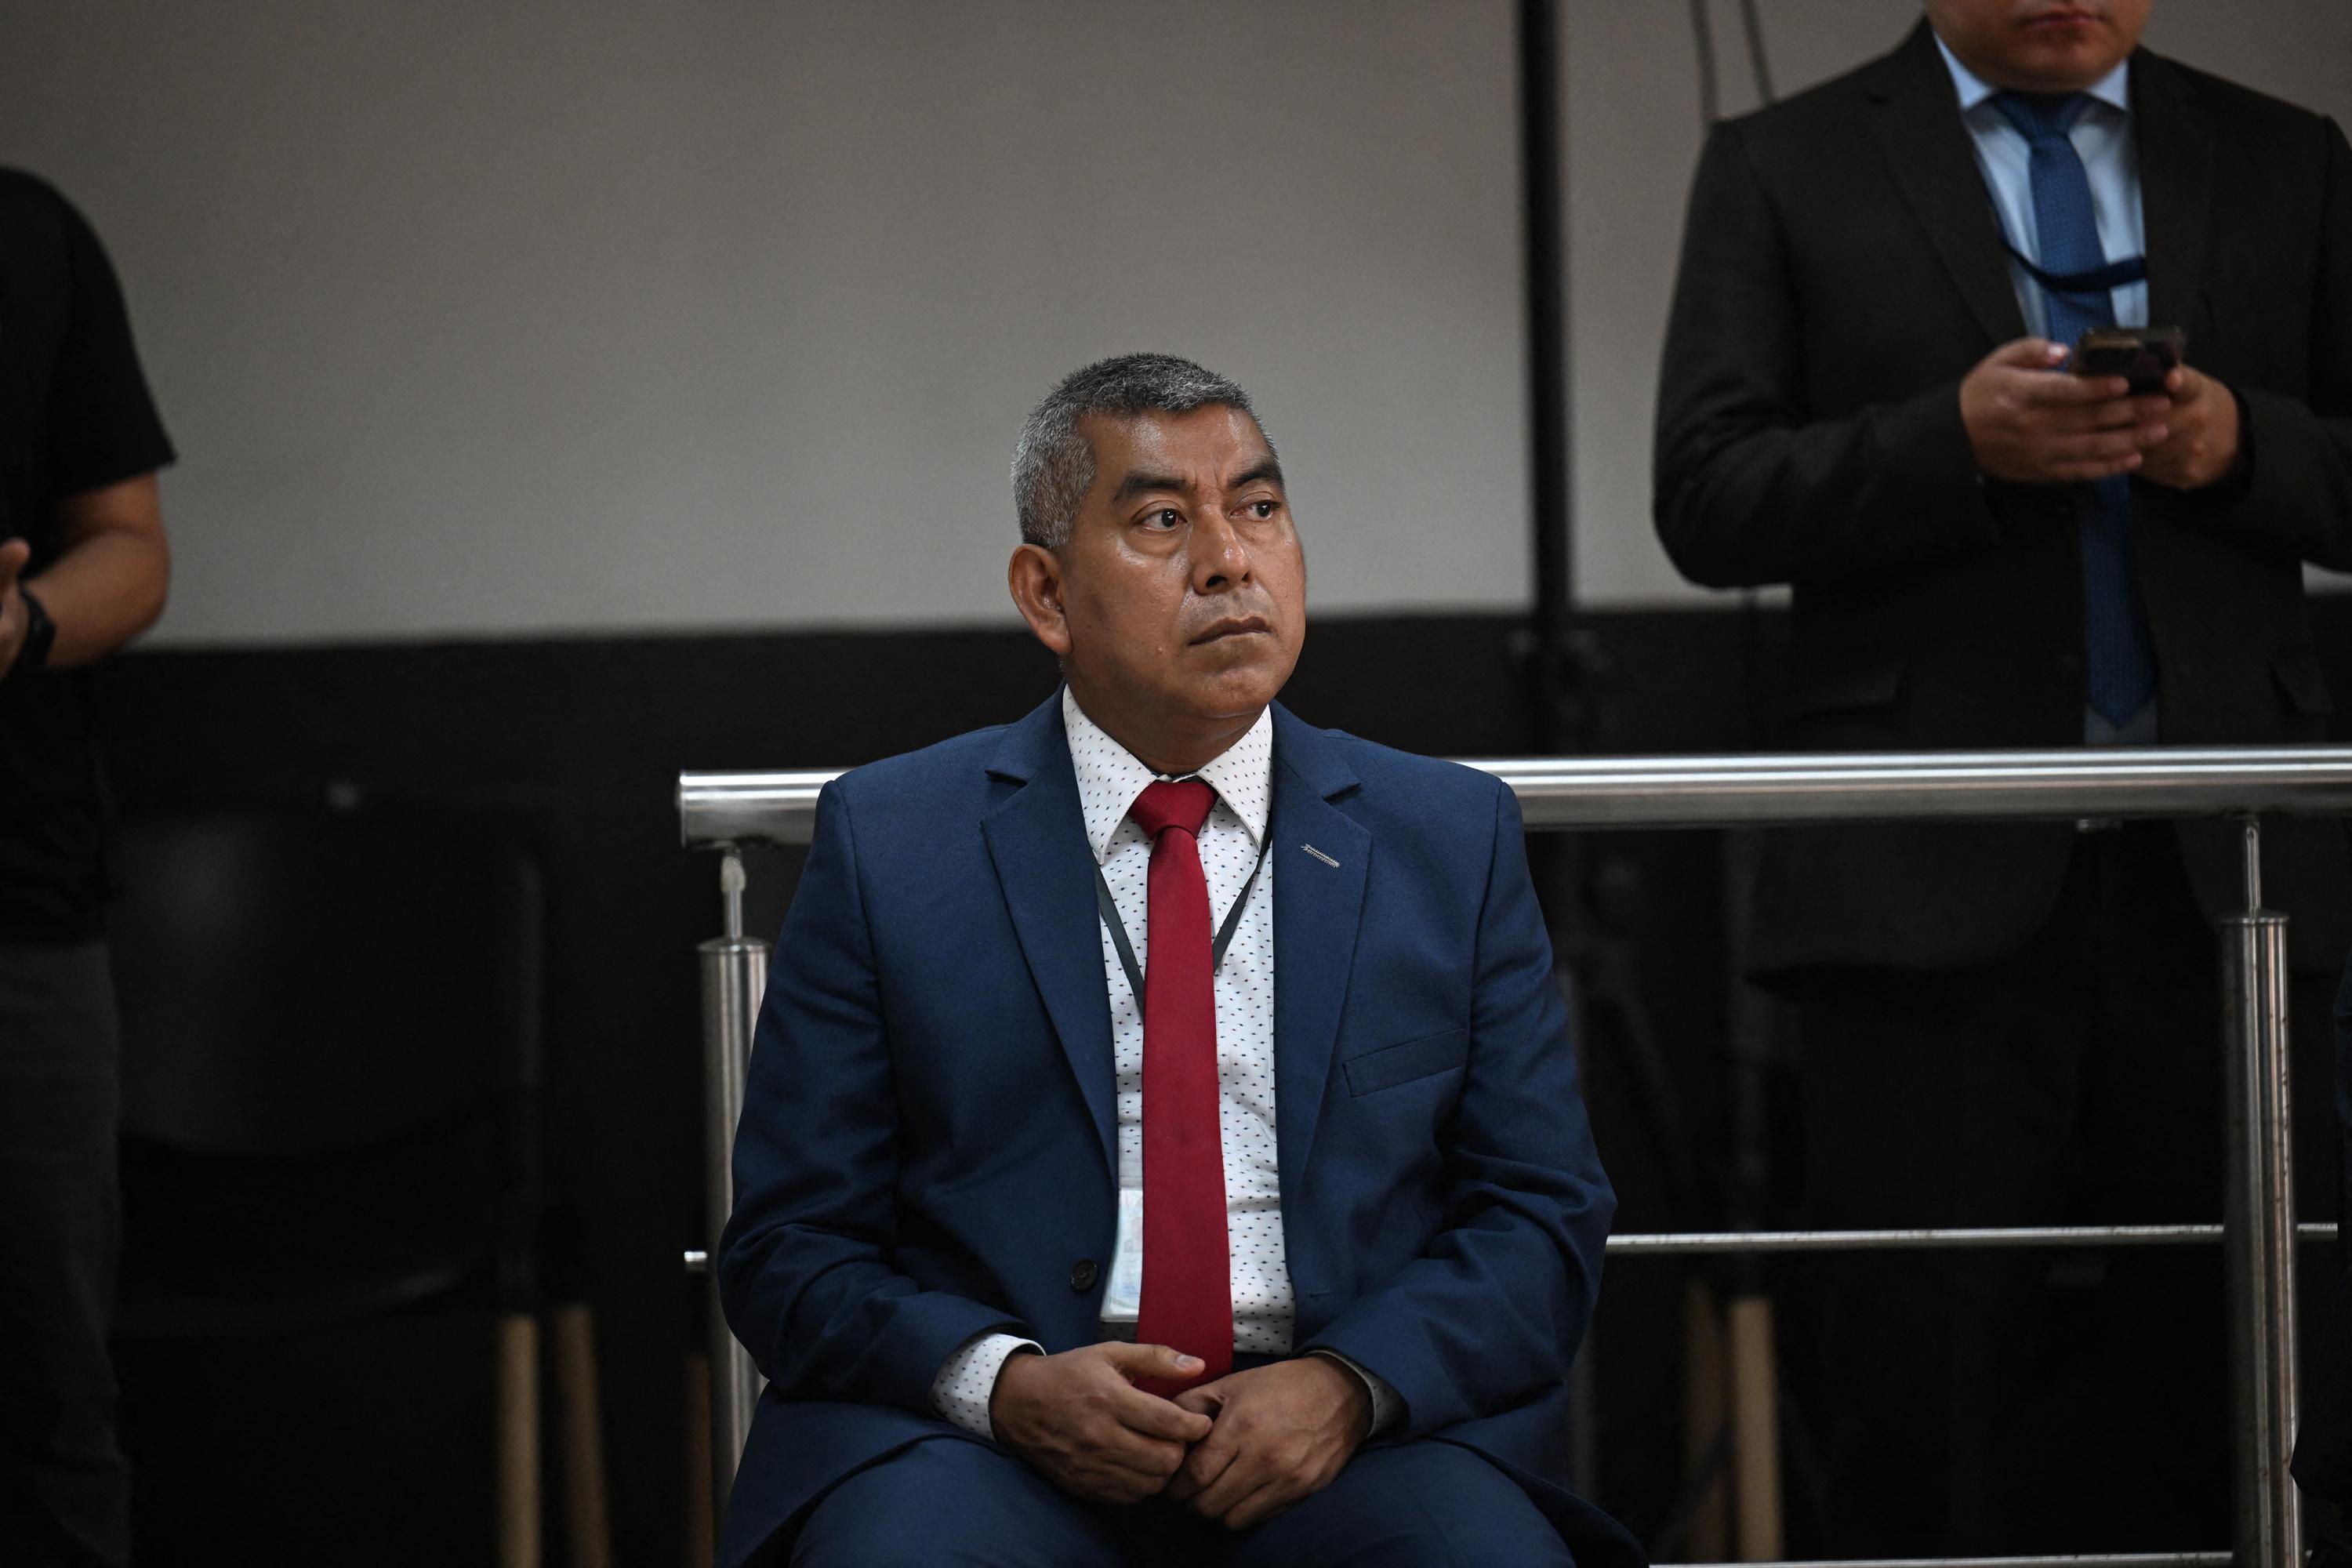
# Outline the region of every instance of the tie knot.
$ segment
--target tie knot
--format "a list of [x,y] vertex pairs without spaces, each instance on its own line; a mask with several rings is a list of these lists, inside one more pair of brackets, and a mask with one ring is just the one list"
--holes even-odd
[[1175,826],[1196,839],[1216,797],[1213,786],[1196,777],[1182,780],[1154,782],[1140,792],[1129,814],[1156,841],[1164,830]]
[[2063,141],[2092,100],[2087,93],[2042,94],[2005,91],[1994,95],[1991,101],[2031,144]]

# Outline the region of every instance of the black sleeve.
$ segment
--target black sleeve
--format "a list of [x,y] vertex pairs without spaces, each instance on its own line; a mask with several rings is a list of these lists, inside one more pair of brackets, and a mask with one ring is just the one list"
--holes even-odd
[[2338,126],[2329,120],[2321,125],[2324,201],[2308,345],[2310,374],[2307,397],[2292,397],[2257,387],[2233,388],[2241,402],[2241,437],[2248,457],[2240,479],[2223,483],[2214,503],[2198,509],[2199,492],[2173,500],[2186,514],[2324,567],[2352,571],[2352,150]]
[[1654,456],[1654,520],[1666,552],[1687,579],[1706,586],[1740,586],[1813,579],[1901,565],[1997,543],[1999,535],[1960,417],[1957,380],[1831,417],[1817,417],[1807,403],[1796,276],[1773,204],[1733,124],[1711,132],[1695,178],[1663,357]]
[[88,222],[63,199],[67,308],[49,395],[46,470],[54,495],[72,495],[157,470],[175,457],[136,355],[121,289],[110,260]]

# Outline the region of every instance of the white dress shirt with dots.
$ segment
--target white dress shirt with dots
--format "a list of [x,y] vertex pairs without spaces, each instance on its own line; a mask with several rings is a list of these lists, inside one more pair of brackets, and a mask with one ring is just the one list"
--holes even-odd
[[[1274,856],[1258,868],[1271,808],[1273,726],[1270,710],[1240,739],[1194,775],[1212,785],[1217,797],[1198,840],[1213,921],[1218,929],[1246,887],[1249,900],[1213,979],[1235,1350],[1279,1356],[1292,1350],[1294,1296],[1286,1268],[1277,1163],[1274,1019]],[[1086,716],[1066,687],[1061,702],[1088,842],[1120,915],[1139,968],[1148,967],[1150,837],[1128,815],[1134,799],[1159,776]],[[1133,1339],[1140,1252],[1143,1014],[1107,924],[1097,920],[1109,1001],[1115,1062],[1120,1194],[1118,1242],[1105,1290],[1104,1339]],[[946,1361],[933,1384],[933,1405],[942,1417],[982,1436],[993,1436],[988,1405],[1004,1360],[1017,1350],[1043,1348],[1012,1334],[975,1335]],[[1334,1352],[1323,1352],[1360,1375],[1372,1396],[1371,1433],[1385,1429],[1402,1414],[1402,1398],[1383,1380]]]

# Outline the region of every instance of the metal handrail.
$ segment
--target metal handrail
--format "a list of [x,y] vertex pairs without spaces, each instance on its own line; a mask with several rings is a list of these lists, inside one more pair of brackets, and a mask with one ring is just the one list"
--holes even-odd
[[[2352,811],[2352,746],[2254,749],[2181,748],[1850,754],[1775,754],[1467,760],[1512,786],[1529,829],[1643,829],[1783,826],[1861,821],[2123,819],[2274,813],[2331,816]],[[839,770],[684,773],[677,787],[682,841],[690,847],[740,843],[805,844],[813,829],[817,796]]]
[[2160,1552],[1903,1559],[1854,1559],[1786,1561],[1767,1564],[1742,1563],[1656,1564],[1654,1568],[2232,1568],[2233,1555],[2229,1552]]
[[[2225,1239],[2224,1226],[2218,1224],[1885,1228],[1881,1229],[1628,1233],[1608,1237],[1604,1248],[1610,1256],[1750,1256],[1801,1253],[2162,1246],[2211,1244]],[[2332,1243],[2338,1238],[2338,1226],[2329,1223],[2303,1223],[2294,1227],[2299,1241]]]
[[[1529,830],[1698,828],[1885,822],[2228,817],[2242,822],[2245,909],[2221,920],[2229,1155],[2224,1225],[1941,1228],[1855,1232],[1743,1232],[1612,1237],[1610,1251],[1638,1256],[2007,1247],[2223,1243],[2230,1303],[2236,1513],[2234,1552],[1944,1560],[1947,1568],[2080,1567],[2302,1568],[2301,1527],[2286,1464],[2294,1426],[2293,1262],[2296,1243],[2333,1238],[2336,1226],[2295,1225],[2291,1180],[2286,1070],[2285,918],[2261,906],[2259,815],[2352,815],[2352,746],[1480,760],[1468,763],[1510,785]],[[682,773],[677,792],[682,842],[721,850],[729,934],[704,944],[709,1160],[710,1252],[731,1204],[726,1160],[769,949],[740,931],[741,845],[808,843],[820,795],[837,772]],[[714,1488],[723,1499],[757,1394],[756,1373],[713,1312]]]

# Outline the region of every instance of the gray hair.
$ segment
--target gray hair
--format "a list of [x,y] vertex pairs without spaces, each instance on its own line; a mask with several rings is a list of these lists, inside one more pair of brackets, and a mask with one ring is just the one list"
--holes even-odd
[[1234,383],[1183,358],[1161,353],[1132,353],[1098,361],[1068,374],[1030,415],[1017,440],[1011,467],[1013,494],[1023,541],[1049,549],[1059,549],[1070,537],[1081,499],[1095,479],[1095,454],[1077,425],[1088,415],[1132,416],[1148,412],[1181,414],[1211,405],[1229,406],[1249,416],[1265,431],[1246,394]]

